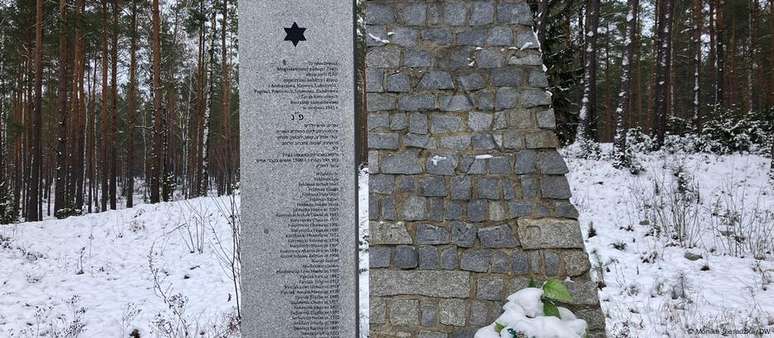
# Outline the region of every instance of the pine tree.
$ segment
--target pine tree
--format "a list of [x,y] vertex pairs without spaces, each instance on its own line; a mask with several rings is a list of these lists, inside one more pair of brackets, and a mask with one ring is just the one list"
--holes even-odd
[[701,79],[700,77],[702,61],[702,42],[701,40],[703,24],[703,5],[702,0],[693,0],[692,15],[692,34],[693,56],[692,60],[693,76],[693,93],[692,108],[693,112],[692,119],[692,123],[697,130],[701,129],[701,125],[702,118],[700,109]]
[[716,0],[715,9],[715,30],[716,34],[715,41],[715,69],[716,73],[714,81],[715,92],[714,103],[714,107],[716,111],[725,107],[725,90],[724,86],[725,76],[725,25],[724,20],[725,0]]
[[59,0],[59,71],[58,108],[59,112],[57,128],[58,132],[56,152],[56,176],[55,199],[54,210],[57,217],[65,217],[69,215],[69,206],[66,188],[66,179],[68,166],[66,160],[68,133],[67,127],[68,115],[68,80],[67,67],[68,63],[67,58],[68,49],[67,26],[67,15],[68,5],[66,0]]
[[221,42],[221,48],[222,54],[221,58],[222,66],[222,88],[223,92],[222,97],[222,116],[223,142],[222,153],[224,158],[223,165],[224,176],[223,183],[226,194],[231,194],[232,179],[233,175],[231,165],[232,167],[231,151],[232,153],[231,137],[230,110],[231,90],[230,65],[227,44],[228,22],[228,0],[223,0],[222,5],[222,19]]
[[92,213],[94,206],[97,202],[96,192],[97,174],[96,162],[97,160],[97,146],[96,142],[97,126],[96,93],[97,67],[96,60],[92,66],[92,71],[89,75],[89,91],[88,89],[89,102],[87,110],[86,153],[86,175],[88,178],[88,189],[87,208],[89,213]]
[[216,69],[215,58],[215,44],[217,31],[216,16],[217,12],[211,9],[211,27],[208,40],[209,40],[208,57],[206,64],[208,68],[208,88],[205,95],[206,101],[206,106],[204,111],[203,124],[205,128],[202,134],[203,139],[202,144],[204,148],[202,152],[201,182],[200,195],[206,196],[209,189],[209,175],[211,168],[211,163],[213,152],[212,144],[215,139],[214,134],[215,130],[212,126],[213,122],[212,117],[213,107],[214,85],[215,81],[214,70]]
[[[6,174],[8,154],[6,150],[7,125],[8,115],[6,111],[5,101],[4,99],[7,93],[7,86],[5,78],[0,77],[0,223],[4,224],[13,222],[16,218],[12,216],[12,206],[13,200],[10,195],[9,185],[8,179]],[[0,29],[0,48],[5,48],[5,37],[4,32]],[[5,74],[6,62],[0,62],[0,74]]]
[[637,20],[639,9],[639,0],[627,0],[628,12],[626,19],[627,25],[624,46],[624,52],[623,59],[621,63],[622,70],[621,75],[621,88],[619,98],[618,106],[615,113],[616,117],[616,127],[614,141],[615,161],[613,166],[620,167],[627,167],[631,165],[631,160],[629,152],[627,148],[627,136],[626,121],[627,117],[632,115],[630,100],[631,96],[632,70],[633,70],[632,61],[634,57],[634,50],[633,41],[635,40],[637,32]]
[[160,37],[160,19],[159,0],[152,0],[152,35],[151,39],[152,51],[152,85],[151,89],[153,97],[153,122],[151,155],[149,175],[148,181],[150,182],[150,199],[151,203],[158,203],[160,200],[160,187],[162,171],[161,165],[163,144],[162,133],[162,121],[161,92],[160,78],[161,74]]
[[43,67],[42,63],[43,47],[43,29],[44,5],[43,0],[36,0],[35,38],[34,63],[34,110],[31,117],[29,155],[30,153],[30,166],[27,187],[26,209],[25,216],[27,221],[36,221],[41,220],[42,216],[40,213],[40,187],[42,164],[43,158],[41,144],[42,114],[42,95]]
[[127,147],[126,170],[127,181],[126,194],[126,207],[129,208],[133,207],[134,185],[135,144],[136,112],[137,81],[136,77],[137,63],[137,0],[131,0],[130,33],[130,56],[129,79],[127,99],[127,118],[128,122],[127,129]]
[[671,0],[659,0],[659,14],[657,26],[658,42],[657,53],[656,70],[655,74],[656,78],[654,94],[655,98],[654,113],[656,119],[655,128],[655,142],[654,146],[659,149],[663,146],[666,134],[667,120],[669,112],[669,93],[671,85],[670,81],[671,65],[672,22],[673,4]]
[[754,91],[753,84],[753,74],[755,70],[755,55],[757,40],[755,37],[755,32],[757,27],[755,27],[755,21],[757,17],[757,11],[758,5],[757,0],[749,0],[748,4],[749,8],[747,43],[746,42],[747,52],[747,63],[745,68],[746,72],[746,96],[747,100],[746,104],[748,113],[754,111],[754,100],[753,95]]
[[74,195],[75,201],[73,205],[76,213],[81,213],[84,201],[84,157],[86,132],[86,100],[84,91],[85,59],[85,51],[84,31],[82,22],[82,18],[85,6],[85,0],[76,0],[75,15],[74,19],[75,25],[75,30],[74,43],[75,47],[74,58],[73,84],[74,88],[73,92],[72,117],[74,121],[73,128],[73,144],[70,154],[70,171],[68,187],[71,197]]
[[[770,45],[769,59],[769,71],[770,77],[769,81],[768,104],[769,107],[774,107],[774,57],[770,57],[774,54],[774,0],[769,0],[769,15],[768,20],[770,28],[769,29]],[[774,148],[772,152],[774,158]],[[771,146],[774,147],[774,144]],[[774,164],[771,165],[774,167]]]
[[110,128],[110,107],[112,106],[110,102],[109,71],[108,30],[111,26],[108,21],[107,0],[102,0],[101,7],[101,21],[102,25],[101,30],[101,73],[102,77],[100,111],[99,122],[101,133],[101,142],[97,142],[100,149],[100,157],[98,164],[101,180],[100,211],[106,211],[108,207],[109,189],[109,177],[110,173],[109,166],[109,151],[108,140]]

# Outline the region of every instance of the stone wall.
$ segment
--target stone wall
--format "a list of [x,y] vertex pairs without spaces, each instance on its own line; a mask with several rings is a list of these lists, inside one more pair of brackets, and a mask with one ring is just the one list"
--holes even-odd
[[589,261],[585,252],[575,207],[568,201],[571,194],[565,175],[568,170],[556,148],[555,121],[541,54],[533,31],[531,11],[524,0],[417,1],[367,0],[366,12],[368,50],[366,60],[370,193],[371,337],[472,337],[476,329],[495,321],[507,296],[526,286],[530,279],[573,277],[574,282],[568,283],[575,297],[571,309],[589,322],[593,334],[604,335],[604,318],[599,308],[595,284],[589,280]]

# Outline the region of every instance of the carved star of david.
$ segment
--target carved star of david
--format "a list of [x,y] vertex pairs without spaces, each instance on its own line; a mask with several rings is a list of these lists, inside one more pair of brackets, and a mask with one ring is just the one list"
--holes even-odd
[[286,35],[284,41],[291,41],[295,47],[298,45],[299,41],[306,41],[304,34],[306,28],[299,27],[295,21],[290,28],[284,28]]

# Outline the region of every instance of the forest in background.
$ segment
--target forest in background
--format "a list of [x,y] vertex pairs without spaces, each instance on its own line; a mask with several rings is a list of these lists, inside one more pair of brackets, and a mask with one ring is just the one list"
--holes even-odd
[[206,195],[211,189],[222,195],[230,193],[238,181],[238,117],[237,0],[0,0],[0,173],[0,223],[41,220],[44,216],[67,216],[133,206],[138,198],[150,203]]
[[589,0],[528,0],[536,17],[536,29],[543,48],[558,124],[557,130],[563,144],[578,143],[587,155],[597,153],[597,142],[614,142],[619,164],[627,167],[629,150],[625,140],[648,138],[653,149],[659,149],[674,136],[696,138],[702,151],[723,152],[757,150],[774,154],[774,10],[773,0],[627,0],[611,1]]
[[[61,217],[133,206],[138,198],[147,203],[202,196],[211,191],[224,195],[239,187],[239,165],[237,0],[0,0],[0,223],[38,220],[45,216]],[[774,0],[615,0],[528,0],[535,16],[535,29],[542,44],[558,125],[557,130],[563,145],[578,144],[582,156],[597,156],[600,142],[615,142],[616,166],[633,168],[631,148],[655,150],[690,138],[694,150],[716,152],[755,151],[774,155]]]

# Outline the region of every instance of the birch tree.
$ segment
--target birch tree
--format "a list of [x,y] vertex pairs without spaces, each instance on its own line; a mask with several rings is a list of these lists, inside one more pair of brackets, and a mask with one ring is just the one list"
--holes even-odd
[[581,146],[581,156],[587,157],[596,152],[597,119],[596,75],[597,68],[596,55],[596,49],[597,31],[599,23],[599,0],[589,0],[587,4],[585,20],[585,46],[584,50],[585,58],[583,83],[584,87],[579,116],[579,123],[576,138],[576,142]]

